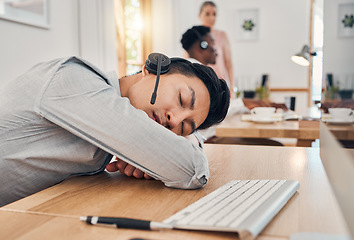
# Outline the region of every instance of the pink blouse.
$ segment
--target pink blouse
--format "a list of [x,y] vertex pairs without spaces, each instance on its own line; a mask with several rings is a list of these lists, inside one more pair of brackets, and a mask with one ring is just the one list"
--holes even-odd
[[215,41],[215,45],[214,47],[217,52],[216,62],[217,63],[208,65],[209,66],[215,71],[218,76],[218,77],[224,79],[229,85],[229,79],[227,70],[224,58],[223,46],[225,42],[226,37],[226,33],[223,31],[214,29],[212,32]]

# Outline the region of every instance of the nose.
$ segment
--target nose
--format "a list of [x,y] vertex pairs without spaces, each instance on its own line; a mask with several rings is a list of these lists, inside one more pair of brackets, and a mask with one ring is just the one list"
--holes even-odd
[[170,111],[166,112],[166,121],[169,129],[173,130],[174,129],[180,125],[184,120],[188,118],[190,114],[189,111],[185,110],[175,110],[177,109]]

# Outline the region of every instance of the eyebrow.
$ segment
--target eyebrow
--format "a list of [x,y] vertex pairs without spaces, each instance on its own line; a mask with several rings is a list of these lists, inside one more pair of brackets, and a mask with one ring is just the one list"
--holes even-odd
[[[191,92],[192,97],[190,107],[191,110],[195,109],[194,108],[196,98],[194,89],[190,87],[189,88]],[[191,123],[192,131],[193,133],[196,129],[196,125],[194,121],[192,119]]]
[[195,93],[194,88],[193,90],[190,86],[189,88],[192,96],[190,107],[191,111],[192,110],[194,109],[195,99]]
[[[189,107],[192,111],[194,108],[196,98],[194,89],[190,87],[189,88],[189,89],[191,93],[191,98],[192,96],[191,102]],[[192,120],[190,123],[192,128],[192,132],[190,133],[193,133],[196,129],[196,125],[194,121]],[[181,131],[181,135],[183,135],[183,128]]]
[[194,121],[191,121],[192,133],[196,130],[196,126]]

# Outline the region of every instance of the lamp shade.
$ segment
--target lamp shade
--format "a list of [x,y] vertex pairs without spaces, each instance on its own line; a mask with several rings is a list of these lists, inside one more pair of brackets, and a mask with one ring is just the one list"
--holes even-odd
[[303,66],[309,66],[309,56],[308,51],[309,53],[309,47],[306,45],[304,45],[301,51],[295,55],[291,56],[291,60],[296,63]]
[[310,46],[304,45],[300,53],[298,53],[295,55],[291,56],[291,60],[296,63],[302,66],[309,66],[310,62],[309,61],[309,55],[316,56],[316,54],[315,52],[311,53],[309,47]]
[[302,66],[309,66],[309,62],[307,58],[302,56],[294,55],[295,56],[291,56],[291,60],[296,63]]

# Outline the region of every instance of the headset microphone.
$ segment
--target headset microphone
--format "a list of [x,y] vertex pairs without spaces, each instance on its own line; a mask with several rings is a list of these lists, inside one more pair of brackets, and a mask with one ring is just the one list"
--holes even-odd
[[156,76],[156,81],[155,85],[154,90],[151,97],[150,104],[154,104],[156,100],[157,96],[157,92],[160,76],[161,74],[165,74],[169,71],[171,62],[182,62],[187,64],[191,64],[191,62],[185,59],[176,57],[171,59],[165,55],[160,53],[153,53],[149,54],[148,58],[145,63],[145,68],[151,73],[158,76]]
[[157,95],[157,91],[160,77],[160,75],[165,73],[169,71],[169,66],[171,62],[170,58],[162,54],[158,53],[151,53],[145,63],[145,66],[148,71],[153,74],[157,75],[156,77],[156,81],[153,93],[150,102],[153,105],[155,103]]
[[159,82],[159,80],[161,72],[161,68],[162,58],[161,54],[159,54],[158,57],[157,73],[155,86],[154,89],[150,102],[153,105],[155,103],[157,95],[157,90]]

